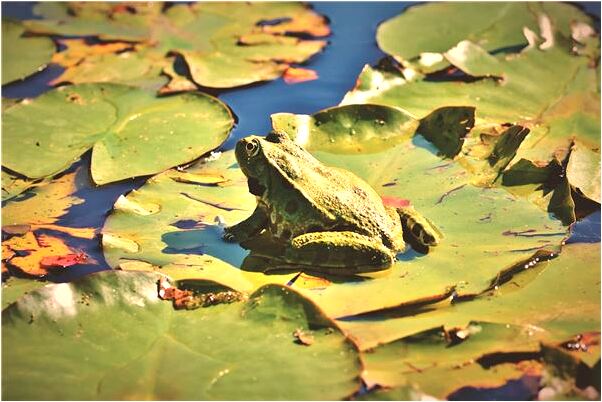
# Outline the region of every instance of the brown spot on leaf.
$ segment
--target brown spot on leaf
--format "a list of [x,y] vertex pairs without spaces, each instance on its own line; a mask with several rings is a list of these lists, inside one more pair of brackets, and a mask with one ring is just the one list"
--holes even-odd
[[293,332],[293,336],[295,337],[295,342],[298,344],[306,346],[311,346],[315,341],[314,337],[310,332],[306,332],[299,328]]

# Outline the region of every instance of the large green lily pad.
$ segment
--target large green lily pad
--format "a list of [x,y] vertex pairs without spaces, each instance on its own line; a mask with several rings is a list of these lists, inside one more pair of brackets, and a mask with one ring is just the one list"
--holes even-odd
[[518,275],[511,281],[472,300],[452,303],[448,300],[437,304],[393,311],[388,314],[367,316],[362,318],[341,321],[341,326],[357,340],[362,349],[367,349],[421,332],[432,328],[444,326],[449,328],[466,326],[471,320],[518,326],[534,340],[556,343],[569,339],[577,334],[589,331],[599,331],[600,325],[600,244],[572,244],[564,246],[562,252],[558,258],[526,271]]
[[[33,179],[50,176],[67,168],[87,150],[93,147],[91,173],[95,183],[104,184],[137,176],[153,174],[177,165],[191,161],[219,146],[225,140],[233,125],[233,118],[227,107],[217,99],[201,93],[194,93],[158,98],[151,92],[123,85],[113,84],[84,84],[58,88],[30,101],[24,101],[5,110],[2,123],[3,166]],[[35,121],[30,120],[32,115],[36,117]]]
[[570,34],[570,23],[583,22],[592,24],[592,19],[573,5],[557,3],[515,2],[502,2],[493,4],[481,2],[462,3],[458,2],[424,4],[411,7],[401,14],[382,23],[377,30],[377,41],[380,48],[400,62],[411,65],[418,70],[425,72],[443,68],[448,64],[442,54],[462,40],[469,40],[479,44],[488,51],[527,45],[528,41],[523,32],[525,28],[536,32],[542,23],[539,17],[543,12],[550,17],[552,24],[566,36]]
[[[491,6],[490,12],[500,13],[500,18],[485,31],[476,30],[472,36],[459,42],[436,41],[435,37],[427,37],[428,44],[442,46],[443,58],[467,76],[442,80],[420,74],[410,66],[398,73],[365,67],[359,78],[357,87],[346,95],[342,104],[366,103],[387,105],[401,108],[421,118],[436,108],[454,106],[471,106],[476,108],[476,124],[463,146],[456,149],[457,156],[475,178],[473,182],[488,185],[503,176],[504,184],[514,186],[532,180],[534,176],[526,177],[525,164],[529,163],[540,168],[557,164],[566,168],[572,158],[578,158],[580,169],[573,169],[574,175],[567,185],[562,169],[547,171],[536,179],[530,193],[537,188],[545,187],[544,195],[537,197],[541,204],[568,224],[575,220],[575,205],[584,195],[594,202],[599,203],[599,190],[588,185],[599,177],[600,141],[600,96],[598,88],[599,72],[591,55],[582,51],[588,42],[595,42],[599,48],[599,38],[591,27],[585,23],[589,18],[571,6],[558,4],[542,5],[516,3]],[[516,152],[507,163],[494,165],[490,159],[505,123],[518,124],[531,131],[517,142]],[[492,54],[487,50],[517,44],[511,38],[523,35],[522,29],[515,26],[513,16],[522,7],[535,7],[541,37],[532,31],[525,31],[523,38],[530,44],[519,53],[502,53]],[[462,9],[467,7],[459,2],[439,5],[418,6],[407,14],[435,13],[439,8]],[[415,25],[401,27],[396,22],[386,29],[413,29],[413,36],[418,36]],[[458,20],[447,17],[442,30],[452,29]],[[571,152],[578,142],[581,156]],[[545,195],[553,191],[559,193],[542,200]],[[424,51],[428,51],[427,43],[421,42]],[[505,180],[506,175],[512,175],[512,180]]]
[[[64,35],[92,35],[108,40],[134,41],[146,45],[140,52],[131,52],[128,58],[129,68],[124,70],[124,74],[131,74],[134,67],[141,68],[145,62],[136,58],[153,60],[172,52],[182,55],[187,63],[193,80],[201,86],[225,88],[239,86],[280,77],[290,63],[302,63],[317,53],[326,45],[325,41],[299,39],[293,34],[303,34],[311,36],[329,35],[329,29],[325,19],[299,3],[264,4],[260,3],[210,3],[176,4],[166,8],[162,3],[121,5],[113,3],[52,3],[36,5],[36,12],[45,19],[27,21],[27,27],[31,32]],[[112,55],[102,58],[94,57],[87,61],[88,68],[97,71],[110,66]],[[81,82],[86,79],[82,68],[75,68],[70,79]]]
[[2,310],[17,300],[22,296],[41,287],[45,286],[47,282],[16,277],[12,276],[2,282],[1,288],[2,296]]
[[[445,235],[441,245],[425,256],[409,251],[389,270],[379,273],[376,278],[317,278],[306,273],[292,285],[315,301],[333,318],[448,297],[454,291],[461,295],[476,294],[494,285],[499,274],[544,248],[555,250],[565,235],[565,230],[560,222],[540,212],[537,207],[500,189],[485,189],[471,186],[463,167],[439,159],[433,146],[419,135],[412,136],[419,122],[392,108],[384,107],[346,106],[322,112],[313,116],[274,115],[274,126],[281,131],[287,131],[324,163],[350,170],[364,179],[383,196],[393,201],[405,199],[436,224]],[[246,181],[235,163],[231,151],[216,160],[204,160],[185,172],[171,171],[157,177],[125,198],[147,210],[162,210],[154,215],[119,209],[107,219],[103,232],[106,260],[115,268],[122,259],[137,259],[161,265],[184,257],[175,254],[203,254],[224,260],[236,267],[241,266],[242,249],[221,240],[221,233],[212,222],[237,223],[252,212],[254,201],[247,188]],[[203,175],[207,180],[217,176],[229,180],[221,185],[203,185]],[[265,266],[248,267],[243,263],[243,272],[250,276],[249,269],[262,270]],[[113,247],[113,239],[126,239],[120,245]],[[183,222],[194,228],[177,230]]]
[[43,69],[50,60],[55,48],[54,44],[51,39],[40,37],[32,37],[28,38],[22,36],[25,31],[23,25],[19,22],[7,20],[2,20],[2,85],[18,80],[23,79],[32,74]]
[[[361,366],[356,348],[317,307],[292,290],[273,285],[265,286],[250,296],[248,301],[184,311],[173,310],[172,303],[158,299],[157,283],[161,275],[153,273],[105,271],[85,277],[75,282],[53,285],[31,292],[3,311],[2,339],[3,351],[2,397],[8,399],[109,399],[205,400],[274,399],[343,399],[358,390]],[[299,331],[313,338],[310,345],[299,343],[294,333]]]

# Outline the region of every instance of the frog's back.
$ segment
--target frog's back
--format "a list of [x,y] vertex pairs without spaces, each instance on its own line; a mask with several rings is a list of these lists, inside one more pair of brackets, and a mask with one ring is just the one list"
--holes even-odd
[[[278,201],[288,203],[274,208],[279,211],[294,202],[298,203],[296,221],[305,231],[351,231],[373,237],[380,237],[384,243],[396,243],[393,238],[401,235],[399,222],[393,221],[387,212],[380,197],[365,181],[348,171],[326,166],[297,145],[292,144],[286,152],[273,159],[286,180],[277,187],[290,186],[289,194],[277,197]],[[281,192],[285,194],[284,187]]]

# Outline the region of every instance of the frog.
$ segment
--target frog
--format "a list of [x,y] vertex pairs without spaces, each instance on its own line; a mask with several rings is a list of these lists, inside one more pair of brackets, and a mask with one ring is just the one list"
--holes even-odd
[[[312,271],[331,273],[367,273],[389,269],[394,264],[397,254],[405,250],[407,243],[418,252],[425,254],[439,244],[442,234],[436,226],[411,207],[394,207],[385,206],[380,196],[368,183],[348,170],[325,165],[283,132],[274,131],[263,137],[254,135],[239,139],[234,150],[238,166],[247,179],[248,191],[256,197],[257,206],[248,218],[224,229],[223,239],[229,242],[237,242],[257,256],[275,259],[284,266],[299,267]],[[269,239],[270,247],[253,246],[258,238]]]

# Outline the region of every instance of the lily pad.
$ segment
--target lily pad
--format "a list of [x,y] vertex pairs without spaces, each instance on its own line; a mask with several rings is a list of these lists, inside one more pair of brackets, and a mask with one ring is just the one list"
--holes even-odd
[[225,277],[232,288],[249,292],[266,283],[286,284],[295,274],[287,274],[266,276],[261,273],[242,271],[238,268],[248,252],[237,245],[224,242],[221,238],[224,225],[231,225],[242,220],[252,212],[256,203],[254,196],[248,193],[245,178],[238,168],[232,150],[222,154],[218,153],[201,160],[184,171],[173,169],[151,178],[145,185],[118,200],[112,213],[108,216],[102,231],[103,251],[107,262],[111,267],[129,270],[155,270],[179,279],[192,279],[201,278],[222,281]]
[[[296,279],[293,285],[321,306],[330,317],[339,317],[445,298],[455,292],[460,295],[473,295],[495,285],[499,274],[530,258],[539,249],[555,250],[566,233],[560,222],[540,212],[537,207],[500,189],[484,189],[471,186],[464,169],[452,162],[441,161],[433,146],[414,131],[420,122],[393,108],[378,106],[348,106],[326,110],[313,117],[282,114],[273,116],[275,129],[287,132],[324,163],[349,170],[363,178],[384,197],[409,200],[416,209],[434,222],[445,235],[441,245],[425,256],[408,250],[390,270],[377,274],[375,278],[348,278],[317,277],[308,272]],[[176,262],[184,258],[218,258],[232,265],[232,272],[251,277],[257,282],[262,277],[277,279],[278,275],[263,275],[266,264],[246,264],[245,251],[222,240],[218,224],[234,224],[249,216],[255,206],[254,197],[248,192],[247,183],[229,151],[219,157],[202,160],[185,172],[170,171],[156,177],[125,198],[147,210],[151,204],[162,205],[158,214],[135,213],[118,208],[107,220],[103,232],[105,258],[112,267],[119,266],[120,260],[135,259],[158,265]],[[195,184],[186,173],[227,179],[226,183],[209,185]]]
[[[591,153],[590,157],[581,158],[580,166],[584,160],[593,161],[600,158],[600,96],[598,90],[599,73],[590,58],[579,51],[583,45],[575,39],[577,26],[589,27],[586,23],[569,25],[570,20],[581,21],[590,19],[572,6],[558,4],[542,5],[515,3],[492,6],[489,12],[500,13],[500,17],[487,31],[479,32],[457,43],[442,41],[445,53],[441,56],[455,68],[463,72],[464,76],[442,80],[430,75],[422,75],[410,66],[399,73],[365,67],[359,78],[357,87],[346,95],[342,104],[366,103],[387,105],[400,108],[420,118],[441,107],[460,106],[476,107],[476,122],[463,147],[456,150],[457,156],[480,185],[490,185],[497,179],[508,174],[522,175],[522,170],[514,172],[522,160],[541,166],[558,163],[566,167],[573,141],[580,142],[580,154]],[[541,38],[531,30],[524,33],[530,45],[518,53],[489,53],[491,36],[514,28],[513,36],[522,35],[523,31],[515,26],[512,17],[522,7],[535,7]],[[600,170],[594,162],[580,169],[578,180],[558,188],[556,199],[568,198],[561,211],[549,198],[543,205],[568,224],[575,220],[574,204],[578,202],[572,193],[583,187],[582,193],[590,196],[596,202],[596,191],[585,184],[595,182]],[[489,174],[483,175],[483,166],[493,154],[501,132],[492,128],[507,123],[521,126],[530,131],[514,146],[516,150],[505,163],[497,165],[492,163],[486,169]],[[431,12],[438,8],[461,9],[467,5],[450,3],[438,5],[417,6],[414,13]],[[549,191],[555,191],[564,174],[561,170],[559,175],[538,185],[554,183]],[[504,39],[493,47],[512,46],[515,42]],[[599,38],[590,27],[588,38],[599,44]],[[458,21],[445,17],[453,25]],[[450,29],[451,25],[444,25],[442,29]],[[437,38],[429,37],[430,44]],[[427,52],[427,44],[421,42]],[[567,198],[561,194],[568,191]]]
[[3,169],[1,175],[2,185],[2,201],[8,200],[17,196],[25,191],[30,188],[35,187],[44,183],[40,180],[31,180],[21,177],[20,177],[5,171]]
[[[367,113],[379,109],[377,105],[366,105],[361,123],[355,120],[361,105],[349,105],[327,110],[330,115],[339,115],[336,121],[343,123],[329,125],[317,124],[316,117],[281,114],[273,116],[274,126],[302,143],[313,155],[326,164],[347,169],[364,179],[384,197],[409,200],[416,209],[434,223],[443,232],[444,238],[429,254],[423,255],[410,251],[401,256],[388,274],[384,273],[375,279],[318,286],[310,281],[305,292],[329,313],[336,317],[389,308],[436,299],[444,299],[454,292],[458,295],[476,294],[496,284],[498,274],[534,257],[535,251],[546,248],[554,252],[566,233],[560,222],[540,212],[537,207],[498,188],[479,188],[470,184],[470,179],[463,168],[454,162],[442,160],[437,155],[437,149],[416,132],[417,123],[406,126],[406,130],[390,130],[390,123],[381,124],[375,117],[385,112],[393,114],[395,109],[382,106],[379,112]],[[361,153],[348,146],[356,141],[361,149]],[[304,280],[297,280],[294,286],[304,288]],[[398,117],[387,121],[395,121],[407,115],[398,111]],[[371,148],[363,147],[364,143],[379,144]],[[380,134],[388,140],[377,141]],[[346,124],[356,128],[353,134]],[[333,151],[337,144],[343,144],[337,151]]]
[[[95,238],[96,230],[92,228],[84,228],[70,227],[57,224],[58,220],[65,215],[70,207],[83,203],[85,201],[74,194],[86,185],[82,181],[79,169],[74,172],[65,174],[52,179],[34,183],[27,181],[27,185],[35,187],[22,196],[8,199],[2,209],[2,231],[14,234],[16,228],[19,235],[32,230],[47,229],[66,233],[72,236],[89,239]],[[26,228],[21,231],[21,227]]]
[[431,328],[443,326],[450,328],[457,326],[466,326],[471,320],[518,326],[533,340],[557,344],[581,333],[600,330],[600,286],[598,278],[600,274],[600,244],[572,244],[564,246],[559,257],[540,266],[532,267],[498,288],[485,293],[471,300],[451,302],[447,300],[440,303],[393,311],[388,314],[367,316],[341,321],[341,325],[359,344],[362,349],[366,349],[412,335]]
[[51,39],[42,37],[22,37],[25,32],[25,28],[20,22],[8,20],[2,20],[2,85],[15,81],[21,80],[34,73],[43,69],[50,62],[51,57],[55,50],[55,46]]
[[[37,13],[46,18],[26,22],[28,29],[33,32],[47,34],[97,36],[102,39],[137,42],[145,45],[145,50],[129,54],[127,62],[122,55],[116,55],[86,59],[88,67],[101,74],[104,66],[108,67],[117,62],[129,64],[122,74],[129,74],[149,63],[157,65],[153,60],[170,52],[182,55],[188,65],[192,78],[197,84],[208,87],[228,88],[280,77],[291,63],[302,63],[318,52],[326,45],[325,41],[299,39],[297,35],[322,36],[330,34],[326,20],[301,3],[289,3],[269,4],[254,3],[176,4],[166,7],[161,3],[150,5],[134,4],[126,7],[116,4],[55,3],[35,6]],[[88,80],[84,75],[77,73],[77,80]],[[116,72],[117,81],[122,82],[126,79]]]
[[[13,228],[26,227],[26,230],[16,230],[22,234],[30,230],[46,229],[63,232],[76,237],[91,239],[95,236],[95,230],[91,228],[77,228],[58,225],[57,221],[66,213],[70,207],[83,203],[85,201],[74,194],[84,186],[78,169],[74,172],[65,174],[52,179],[36,182],[24,181],[27,186],[34,187],[29,192],[19,197],[15,196],[7,200],[2,209],[2,217],[3,231],[13,233]],[[3,185],[6,183],[3,175]],[[19,190],[26,190],[22,186]]]
[[3,252],[6,251],[8,255],[2,258],[3,263],[18,269],[24,274],[37,277],[42,277],[47,275],[52,269],[63,268],[85,262],[87,258],[85,254],[72,249],[59,237],[43,234],[37,235],[29,231],[21,236],[16,235],[8,239],[3,241]]
[[9,305],[14,302],[22,296],[34,290],[44,286],[49,283],[43,281],[33,280],[11,276],[5,280],[3,279],[1,290],[2,294],[2,309],[6,308]]
[[537,347],[537,342],[522,331],[520,327],[483,323],[473,323],[465,329],[467,338],[455,344],[450,341],[448,333],[439,328],[423,332],[382,346],[368,353],[363,354],[366,369],[363,378],[370,386],[410,388],[439,399],[445,399],[453,392],[465,386],[484,388],[500,387],[510,380],[519,378],[529,371],[540,371],[539,365],[534,362],[517,364],[498,364],[487,366],[486,357],[510,352],[519,354],[530,343]]
[[164,67],[171,65],[172,61],[164,58],[163,54],[127,43],[117,42],[113,43],[88,45],[83,39],[68,39],[60,42],[65,46],[64,50],[53,55],[53,62],[65,67],[65,71],[50,84],[59,84],[67,81],[74,84],[91,83],[118,83],[156,90],[167,82],[167,78],[160,75]]
[[[161,275],[152,273],[106,271],[85,277],[75,282],[49,286],[29,293],[3,311],[2,361],[5,371],[2,379],[3,397],[9,399],[117,399],[197,400],[280,399],[344,399],[358,390],[361,367],[356,348],[317,307],[292,290],[280,286],[268,285],[255,292],[246,303],[223,304],[189,311],[175,311],[169,302],[160,300],[157,295],[157,283]],[[312,334],[314,342],[309,346],[296,343],[293,333],[297,330]]]
[[569,36],[571,32],[569,24],[579,22],[593,24],[592,19],[573,5],[560,3],[510,2],[492,4],[484,3],[452,3],[421,4],[411,7],[401,14],[382,23],[377,30],[377,41],[380,48],[400,62],[409,65],[424,72],[434,71],[443,68],[448,64],[444,58],[444,53],[462,40],[470,40],[480,45],[488,51],[492,51],[528,45],[528,41],[522,30],[537,31],[542,23],[539,16],[544,13],[549,16],[553,25],[559,29],[565,36]]
[[[7,109],[3,114],[3,165],[30,178],[39,178],[52,175],[64,170],[89,149],[93,147],[91,169],[92,177],[95,183],[104,184],[137,176],[152,174],[195,159],[219,146],[228,135],[233,125],[233,118],[227,107],[217,99],[203,93],[193,93],[157,98],[153,92],[118,84],[81,84],[52,90],[31,101],[24,101]],[[36,121],[31,121],[32,114],[36,116]]]

